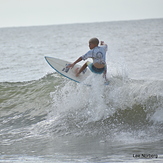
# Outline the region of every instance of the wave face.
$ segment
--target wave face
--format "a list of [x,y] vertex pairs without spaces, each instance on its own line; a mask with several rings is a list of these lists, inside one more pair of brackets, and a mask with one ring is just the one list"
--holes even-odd
[[1,105],[1,117],[0,121],[1,139],[0,143],[2,145],[23,139],[36,136],[45,137],[53,136],[54,137],[71,135],[76,136],[92,135],[96,136],[101,135],[106,140],[121,140],[126,141],[126,136],[137,141],[142,140],[150,141],[154,139],[162,140],[163,126],[163,122],[162,118],[163,114],[163,81],[143,81],[123,80],[123,78],[117,77],[111,78],[109,85],[103,85],[103,79],[98,76],[94,75],[86,79],[87,82],[92,83],[92,86],[87,86],[82,84],[78,84],[53,73],[35,81],[10,83],[11,82],[4,82],[0,83],[0,87],[1,97],[0,101]]

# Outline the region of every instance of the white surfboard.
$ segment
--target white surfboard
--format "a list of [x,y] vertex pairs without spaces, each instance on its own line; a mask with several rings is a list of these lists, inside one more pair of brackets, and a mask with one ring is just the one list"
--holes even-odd
[[78,77],[76,77],[75,72],[76,69],[81,67],[81,66],[77,64],[72,68],[67,68],[68,65],[71,64],[70,62],[56,58],[50,57],[45,56],[45,58],[49,65],[59,73],[64,76],[67,77],[67,78],[79,83],[85,80],[90,74],[90,70],[87,68],[81,73],[80,74]]

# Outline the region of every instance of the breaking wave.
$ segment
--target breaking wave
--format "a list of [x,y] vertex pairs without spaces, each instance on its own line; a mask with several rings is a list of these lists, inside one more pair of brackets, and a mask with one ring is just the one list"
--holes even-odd
[[[15,141],[15,136],[18,140],[33,136],[60,136],[73,135],[77,136],[86,135],[102,135],[106,141],[109,139],[115,140],[115,139],[120,141],[123,136],[123,141],[129,139],[140,140],[139,138],[151,141],[155,135],[155,139],[161,140],[163,129],[163,122],[162,118],[163,114],[163,81],[151,81],[129,80],[124,80],[120,77],[111,77],[109,85],[104,85],[103,79],[97,75],[93,75],[85,81],[91,83],[91,86],[87,86],[83,84],[78,84],[63,77],[55,73],[52,74],[48,74],[39,80],[26,82],[4,82],[0,83],[0,91],[1,97],[0,102],[1,106],[0,113],[1,111],[0,124],[0,134],[2,137],[1,143],[5,144],[7,138],[9,144],[9,142]],[[124,140],[124,136],[129,138]]]

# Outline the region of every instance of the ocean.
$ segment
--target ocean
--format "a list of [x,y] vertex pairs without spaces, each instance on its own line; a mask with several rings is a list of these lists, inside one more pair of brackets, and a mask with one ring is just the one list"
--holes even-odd
[[[163,162],[163,53],[163,19],[150,19],[146,20],[123,21],[92,23],[23,27],[0,28],[0,137],[0,162],[11,162],[22,163],[26,162],[37,163],[68,162],[80,162],[84,163],[97,162]],[[55,57],[72,62],[89,50],[88,42],[91,37],[96,37],[108,44],[107,62],[109,85],[104,85],[102,76],[93,74],[86,78],[86,82],[91,83],[91,87],[74,82],[60,75],[49,66],[45,60],[45,56]],[[83,65],[84,61],[79,64]]]

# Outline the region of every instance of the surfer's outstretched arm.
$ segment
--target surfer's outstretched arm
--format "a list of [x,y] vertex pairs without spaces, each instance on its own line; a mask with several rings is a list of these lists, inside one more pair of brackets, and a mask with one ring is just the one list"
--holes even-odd
[[69,68],[73,68],[75,64],[81,61],[82,61],[82,57],[79,57],[75,62],[67,66]]

